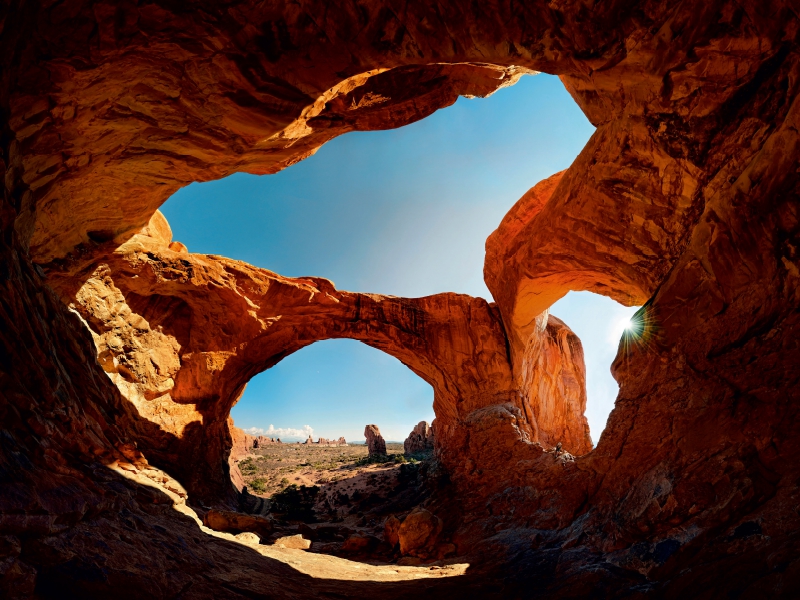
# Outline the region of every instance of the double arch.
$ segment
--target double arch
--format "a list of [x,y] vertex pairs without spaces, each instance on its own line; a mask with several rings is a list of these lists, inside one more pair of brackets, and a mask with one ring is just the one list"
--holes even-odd
[[[173,468],[193,470],[183,478],[202,494],[224,496],[224,477],[211,484],[204,480],[210,470],[221,472],[227,446],[219,441],[230,412],[249,379],[314,341],[337,338],[352,338],[394,356],[433,387],[438,446],[444,461],[456,465],[461,450],[452,447],[454,434],[471,413],[491,406],[508,404],[518,412],[521,439],[544,442],[557,437],[578,454],[591,448],[584,414],[585,388],[568,388],[551,404],[566,403],[575,409],[549,433],[538,425],[530,394],[524,392],[513,375],[502,321],[497,307],[480,298],[448,293],[413,299],[340,291],[329,281],[321,278],[288,278],[236,261],[216,256],[192,254],[171,243],[170,227],[158,212],[147,227],[121,247],[92,276],[78,295],[79,309],[94,329],[105,368],[141,413],[169,434],[167,443],[149,436],[153,452],[168,456]],[[571,346],[553,330],[569,331],[552,317],[539,334],[542,341],[531,361],[552,348],[557,355]],[[96,297],[112,298],[114,310],[98,309]],[[572,378],[584,376],[581,362],[568,375]]]

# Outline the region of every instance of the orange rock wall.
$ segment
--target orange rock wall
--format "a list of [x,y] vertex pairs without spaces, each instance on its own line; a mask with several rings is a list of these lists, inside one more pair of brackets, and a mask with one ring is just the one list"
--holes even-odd
[[[492,404],[509,403],[523,410],[522,435],[525,440],[553,445],[561,441],[568,450],[579,455],[591,449],[584,412],[586,402],[583,359],[579,341],[564,324],[553,317],[530,350],[530,381],[515,383],[506,351],[504,332],[496,308],[483,300],[456,294],[443,294],[414,299],[337,291],[329,281],[316,278],[292,279],[221,257],[172,251],[169,236],[152,237],[149,232],[169,227],[158,212],[149,226],[122,246],[99,267],[79,291],[73,306],[93,330],[100,360],[112,380],[141,416],[158,426],[159,436],[138,441],[151,455],[183,473],[187,488],[208,500],[227,497],[224,464],[229,452],[234,459],[252,444],[252,437],[230,426],[229,413],[249,379],[291,353],[321,339],[347,337],[359,340],[396,357],[433,386],[438,446],[442,460],[456,471],[463,462],[462,449],[450,445],[449,439],[471,412]],[[552,369],[551,375],[538,374],[543,368]]]
[[[442,528],[476,569],[430,591],[440,597],[498,593],[481,582],[503,580],[505,598],[536,590],[544,597],[607,595],[794,597],[800,588],[798,403],[800,240],[798,7],[792,2],[769,1],[550,3],[318,3],[188,2],[110,3],[70,0],[56,4],[13,1],[0,8],[0,165],[4,185],[0,216],[0,391],[2,418],[0,505],[3,595],[109,597],[125,591],[150,597],[253,597],[272,589],[286,595],[375,594],[376,585],[309,578],[204,533],[163,490],[121,472],[173,473],[194,498],[224,498],[228,475],[203,467],[221,464],[230,445],[227,411],[249,376],[324,335],[355,337],[396,354],[434,385],[437,396],[437,442],[463,458],[431,508],[446,520]],[[290,280],[236,263],[165,246],[166,229],[147,225],[158,206],[180,186],[237,172],[272,173],[312,154],[320,144],[345,131],[400,126],[453,102],[459,93],[484,95],[531,69],[557,74],[597,130],[571,167],[527,194],[488,242],[485,275],[498,306],[448,294],[413,300],[346,294],[322,279]],[[643,335],[622,344],[613,368],[621,391],[596,450],[575,459],[532,443],[531,416],[554,414],[520,392],[520,381],[535,381],[538,390],[570,389],[571,370],[545,352],[530,357],[550,303],[570,290],[593,290],[628,304],[642,304]],[[387,599],[423,592],[413,583],[378,586]],[[531,364],[561,365],[561,382],[528,371]],[[551,338],[574,356],[573,345],[554,328]],[[237,327],[223,337],[211,324],[228,320]],[[293,315],[297,333],[282,328],[282,312]]]

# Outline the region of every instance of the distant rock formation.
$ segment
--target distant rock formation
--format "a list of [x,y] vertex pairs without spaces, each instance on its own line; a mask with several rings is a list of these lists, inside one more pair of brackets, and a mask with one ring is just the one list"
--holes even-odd
[[272,438],[265,436],[254,436],[247,433],[234,425],[233,419],[229,418],[228,425],[232,442],[232,446],[230,454],[231,459],[238,460],[251,453],[251,450],[268,446],[268,445],[281,444],[281,440]]
[[414,428],[404,442],[404,450],[405,454],[416,454],[433,450],[434,446],[434,432],[432,427],[425,421],[421,421]]
[[263,436],[258,436],[253,439],[253,443],[252,448],[258,448],[273,444],[277,444],[281,443],[280,439],[270,438]]
[[346,439],[343,437],[334,440],[333,439],[329,440],[325,438],[319,438],[317,443],[321,446],[332,447],[341,447],[347,445]]
[[383,438],[377,425],[370,424],[365,427],[364,435],[367,441],[369,455],[386,455],[386,444],[384,438]]
[[341,437],[336,440],[331,440],[324,438],[320,437],[316,443],[313,440],[310,435],[303,444],[306,445],[314,445],[324,447],[339,447],[348,445],[344,437]]

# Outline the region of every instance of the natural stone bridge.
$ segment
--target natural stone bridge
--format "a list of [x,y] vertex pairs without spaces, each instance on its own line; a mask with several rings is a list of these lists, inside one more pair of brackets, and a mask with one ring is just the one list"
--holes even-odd
[[[257,2],[111,3],[67,0],[47,7],[18,0],[1,9],[0,123],[4,198],[0,208],[0,526],[4,595],[105,597],[128,590],[157,597],[247,597],[347,593],[396,597],[425,593],[419,581],[346,582],[310,577],[251,549],[212,536],[171,506],[232,501],[225,468],[228,412],[248,378],[319,338],[353,337],[396,356],[434,386],[438,451],[454,482],[430,506],[453,516],[452,541],[475,566],[464,576],[425,584],[430,594],[523,594],[535,588],[541,596],[646,594],[791,595],[798,589],[798,456],[800,221],[798,206],[798,8],[780,1],[687,3],[564,0],[536,4]],[[180,186],[240,172],[273,173],[303,159],[337,134],[405,125],[454,102],[458,95],[485,95],[533,70],[557,74],[597,131],[570,168],[536,185],[516,204],[487,242],[486,281],[498,305],[451,293],[410,300],[338,291],[326,279],[290,279],[231,260],[188,253],[173,243],[155,210]],[[544,452],[557,439],[581,455],[587,448],[581,346],[564,324],[546,316],[547,307],[570,290],[590,290],[642,308],[643,335],[622,347],[612,368],[621,390],[598,447],[570,462]],[[503,572],[503,589],[486,587]]]
[[224,466],[230,446],[228,415],[250,378],[318,339],[354,338],[398,358],[433,387],[441,457],[454,471],[496,468],[483,460],[484,448],[472,448],[474,454],[466,464],[468,450],[452,439],[477,409],[502,405],[519,430],[513,437],[554,446],[559,441],[574,454],[584,454],[592,448],[584,412],[586,400],[582,356],[579,340],[557,319],[544,314],[533,336],[526,358],[528,377],[518,383],[514,381],[498,308],[481,299],[450,293],[414,299],[337,291],[329,280],[317,278],[291,279],[226,258],[171,250],[171,230],[159,212],[141,234],[134,236],[105,261],[79,291],[74,305],[95,333],[100,363],[142,417],[159,428],[156,436],[141,432],[138,446],[152,460],[158,457],[162,466],[183,474],[182,482],[208,503],[228,498],[232,491]]

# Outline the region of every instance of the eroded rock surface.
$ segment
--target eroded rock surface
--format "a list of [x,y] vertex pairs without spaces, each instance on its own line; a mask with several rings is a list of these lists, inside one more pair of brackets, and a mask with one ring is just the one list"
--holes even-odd
[[[451,440],[471,412],[496,403],[509,403],[520,410],[518,439],[530,442],[560,438],[571,452],[581,453],[587,425],[582,413],[585,402],[584,366],[579,342],[562,323],[563,336],[572,335],[571,346],[545,329],[536,332],[542,339],[530,349],[531,361],[543,364],[544,357],[564,368],[548,377],[551,384],[522,392],[512,374],[497,308],[483,300],[453,293],[413,299],[338,291],[330,281],[319,278],[291,279],[223,257],[179,252],[170,249],[168,236],[151,237],[150,226],[110,255],[76,296],[74,308],[93,330],[104,367],[125,396],[129,396],[140,416],[157,426],[157,434],[140,437],[139,445],[183,475],[187,486],[207,503],[230,496],[225,461],[238,490],[243,485],[234,462],[251,448],[257,439],[234,427],[227,416],[250,378],[288,355],[320,339],[350,337],[394,355],[433,386],[439,448],[449,448],[440,459],[453,470],[456,481],[463,468],[484,470],[480,455],[467,460],[467,448],[452,445]],[[530,402],[551,407],[547,424],[536,424]],[[181,368],[159,374],[155,360]],[[127,335],[126,341],[109,348],[105,339]],[[135,376],[122,376],[119,365]],[[166,223],[158,212],[153,221]],[[550,394],[552,398],[539,399],[538,394]],[[106,308],[112,298],[114,310]],[[169,386],[160,382],[168,376]],[[143,336],[151,346],[139,341]]]
[[404,450],[405,454],[417,454],[431,451],[434,447],[434,434],[433,429],[426,421],[420,421],[414,428],[404,442]]
[[[544,597],[599,595],[794,597],[800,588],[798,401],[800,272],[798,8],[778,0],[698,3],[626,2],[472,3],[252,3],[84,3],[68,0],[51,6],[14,3],[1,9],[0,164],[4,186],[0,214],[0,387],[3,430],[0,448],[0,544],[4,595],[112,597],[126,590],[141,597],[257,597],[268,590],[290,597],[311,595],[513,597],[534,590]],[[308,156],[335,134],[409,124],[465,94],[485,95],[533,69],[557,74],[597,130],[571,168],[537,185],[515,206],[487,243],[486,280],[498,306],[451,293],[413,300],[340,292],[324,279],[291,280],[226,259],[193,255],[150,217],[167,197],[183,185],[240,171],[272,173]],[[442,482],[429,506],[458,552],[471,554],[467,574],[418,584],[418,575],[343,562],[327,570],[297,550],[267,549],[206,529],[186,503],[208,500],[230,508],[236,499],[225,464],[232,442],[226,417],[248,378],[321,337],[354,337],[393,354],[433,385]],[[586,426],[555,396],[581,389],[575,341],[544,311],[568,290],[592,290],[642,308],[643,335],[626,339],[613,366],[621,393],[595,450],[580,457]],[[282,563],[279,552],[304,555]]]
[[377,455],[386,455],[386,443],[377,425],[371,424],[365,427],[364,434],[368,448],[368,452],[370,456]]

